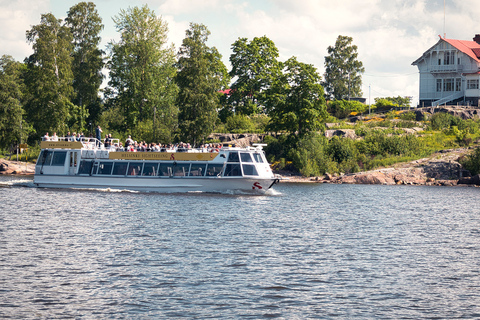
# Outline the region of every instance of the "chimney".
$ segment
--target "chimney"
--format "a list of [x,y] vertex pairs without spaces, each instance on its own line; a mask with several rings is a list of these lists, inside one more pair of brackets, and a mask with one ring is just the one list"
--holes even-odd
[[478,42],[476,43],[480,44],[480,34],[476,34],[474,38],[473,37],[473,41]]

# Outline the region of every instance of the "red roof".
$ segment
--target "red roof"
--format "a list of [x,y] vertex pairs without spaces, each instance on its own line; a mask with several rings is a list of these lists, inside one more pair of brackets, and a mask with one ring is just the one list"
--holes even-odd
[[218,92],[220,93],[225,94],[227,95],[230,95],[232,91],[232,89],[228,89],[224,90]]
[[474,41],[460,40],[448,39],[442,38],[442,39],[462,52],[466,54],[476,61],[480,63],[480,44]]

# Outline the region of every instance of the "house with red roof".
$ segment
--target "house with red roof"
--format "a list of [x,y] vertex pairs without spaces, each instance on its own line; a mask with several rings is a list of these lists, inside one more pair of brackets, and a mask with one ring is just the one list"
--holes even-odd
[[419,58],[411,64],[418,67],[420,77],[419,86],[419,96],[420,106],[454,105],[459,104],[464,105],[479,106],[480,94],[479,84],[480,74],[480,34],[477,34],[472,41],[448,39],[440,37],[439,41]]

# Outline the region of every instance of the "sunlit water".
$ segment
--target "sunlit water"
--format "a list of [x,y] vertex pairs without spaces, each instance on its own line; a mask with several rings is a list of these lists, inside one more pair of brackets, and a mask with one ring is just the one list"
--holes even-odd
[[480,317],[480,188],[301,184],[283,184],[275,186],[276,195],[251,196],[197,194],[156,194],[98,191],[73,191],[33,188],[30,179],[15,177],[0,177],[0,318],[31,319],[159,319],[166,318],[209,319],[239,318],[322,319],[470,319]]

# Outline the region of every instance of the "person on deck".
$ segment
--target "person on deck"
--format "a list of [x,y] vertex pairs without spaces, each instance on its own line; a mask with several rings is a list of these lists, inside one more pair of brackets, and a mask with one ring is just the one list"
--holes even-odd
[[100,146],[100,144],[102,140],[101,141],[101,136],[102,130],[100,126],[98,125],[96,129],[96,139],[98,140],[97,142],[97,146]]

